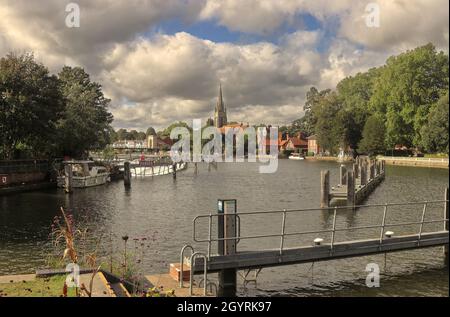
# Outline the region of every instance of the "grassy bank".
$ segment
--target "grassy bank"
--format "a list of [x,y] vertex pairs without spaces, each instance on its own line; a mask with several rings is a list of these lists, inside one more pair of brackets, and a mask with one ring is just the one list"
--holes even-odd
[[[30,281],[15,281],[7,283],[0,283],[0,297],[63,297],[63,288],[66,277],[65,275],[59,275],[48,278],[36,278]],[[75,297],[75,288],[68,288],[67,293],[67,297]]]

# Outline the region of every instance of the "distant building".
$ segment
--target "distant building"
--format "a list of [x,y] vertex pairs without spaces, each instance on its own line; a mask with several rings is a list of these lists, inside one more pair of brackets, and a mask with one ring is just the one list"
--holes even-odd
[[146,147],[146,141],[144,140],[119,140],[121,141],[114,142],[111,146],[115,149],[145,149]]
[[314,135],[311,136],[307,138],[308,142],[308,152],[315,154],[313,155],[318,155],[321,151],[321,149],[317,141],[317,137]]
[[294,151],[299,153],[303,153],[308,151],[308,141],[301,132],[296,136],[292,137],[287,133],[281,136],[280,135],[279,143],[279,147],[280,151]]
[[159,137],[155,134],[151,135],[149,135],[147,139],[147,147],[148,149],[157,150],[169,150],[170,148],[173,144],[173,142],[169,137],[165,138],[161,138]]
[[217,128],[221,128],[225,125],[227,124],[227,117],[226,108],[224,102],[223,103],[222,88],[220,84],[219,93],[219,94],[217,102],[215,109],[214,120],[214,126]]

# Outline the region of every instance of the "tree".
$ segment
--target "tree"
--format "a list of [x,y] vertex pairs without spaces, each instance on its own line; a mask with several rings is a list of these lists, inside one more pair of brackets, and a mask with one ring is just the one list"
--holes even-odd
[[336,118],[339,112],[342,108],[336,93],[328,93],[318,99],[316,104],[312,110],[312,114],[317,120],[314,127],[318,142],[323,149],[328,150],[331,154],[336,153],[342,141],[342,131],[341,126],[338,125]]
[[385,115],[386,119],[386,141],[391,148],[396,144],[403,144],[407,146],[421,146],[421,127],[426,123],[431,106],[436,103],[448,88],[449,82],[449,75],[448,56],[442,52],[438,53],[432,43],[396,56],[390,57],[387,61],[387,65],[380,70],[380,74],[375,80],[372,97],[370,101],[371,107],[375,112]]
[[369,117],[364,127],[362,135],[363,137],[359,145],[359,149],[363,152],[367,153],[371,155],[382,153],[386,150],[385,141],[385,132],[386,130],[384,122],[376,115],[371,115],[373,116]]
[[128,138],[128,134],[127,130],[122,128],[117,131],[117,136],[118,140],[127,140]]
[[63,115],[58,124],[58,134],[61,141],[60,146],[61,152],[66,155],[78,156],[84,156],[88,150],[99,149],[103,148],[110,143],[110,134],[113,117],[108,111],[110,100],[105,98],[100,84],[91,81],[89,76],[82,68],[78,67],[73,68],[65,66],[59,74],[60,85],[60,89],[65,101],[65,107]]
[[31,149],[35,156],[48,154],[51,150],[53,144],[55,123],[63,108],[62,98],[58,90],[58,79],[50,74],[46,67],[36,62],[32,54],[15,55],[11,53],[0,60],[0,138],[2,145],[0,155],[7,159],[13,159],[15,150],[19,147]]
[[366,121],[371,112],[369,108],[369,104],[373,89],[374,81],[377,77],[380,69],[374,68],[367,72],[348,77],[339,82],[337,86],[338,97],[343,106],[343,111],[339,118],[343,127],[343,131],[344,143],[348,145],[353,149],[357,149],[359,143],[362,137],[362,132]]
[[441,97],[437,103],[433,105],[428,116],[428,120],[426,125],[424,125],[421,131],[422,139],[422,145],[426,151],[431,152],[449,153],[449,97],[448,93]]
[[318,106],[321,100],[326,96],[331,93],[331,89],[324,90],[319,92],[316,87],[311,87],[309,91],[307,92],[306,97],[306,101],[303,107],[305,114],[301,119],[294,121],[294,122],[302,132],[305,132],[307,136],[311,135],[315,133],[315,127],[317,122],[317,118],[314,113],[314,108]]

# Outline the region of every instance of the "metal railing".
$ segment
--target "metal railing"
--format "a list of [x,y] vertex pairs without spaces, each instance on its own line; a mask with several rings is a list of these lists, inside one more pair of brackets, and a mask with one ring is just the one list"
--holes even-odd
[[[379,243],[381,248],[383,243],[386,227],[397,227],[419,225],[418,240],[419,246],[423,232],[423,226],[426,224],[439,223],[443,223],[445,231],[445,224],[450,220],[444,215],[443,219],[424,220],[427,211],[427,207],[431,204],[448,203],[448,200],[436,200],[429,201],[402,203],[370,204],[372,205],[345,206],[322,208],[298,209],[286,210],[254,211],[225,215],[228,217],[235,216],[239,227],[236,237],[216,238],[212,237],[212,222],[213,217],[224,217],[224,214],[213,214],[196,216],[193,221],[193,240],[198,243],[208,243],[207,256],[208,260],[211,255],[211,250],[212,242],[231,240],[237,240],[235,241],[266,238],[280,238],[279,254],[283,254],[285,238],[287,237],[311,234],[331,234],[330,251],[332,254],[335,243],[335,236],[337,232],[341,232],[366,229],[380,229]],[[289,214],[316,211],[323,211],[326,210],[333,211],[333,220],[331,229],[316,230],[296,232],[286,232],[286,219]],[[281,214],[282,218],[281,233],[242,236],[240,233],[240,217],[246,215],[269,215],[271,214]],[[383,207],[382,224],[351,227],[337,227],[336,219],[338,210],[347,209],[375,208],[378,207]],[[423,205],[420,221],[391,223],[386,222],[389,207],[400,206],[419,206]],[[198,219],[208,218],[208,239],[198,239],[196,227]]]

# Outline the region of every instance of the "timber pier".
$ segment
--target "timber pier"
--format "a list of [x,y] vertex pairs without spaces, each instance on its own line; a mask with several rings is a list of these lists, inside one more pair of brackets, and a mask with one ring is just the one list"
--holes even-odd
[[[283,210],[237,213],[237,200],[218,200],[218,213],[196,216],[193,221],[193,242],[205,245],[206,249],[199,252],[190,245],[186,245],[181,249],[180,263],[171,263],[169,273],[154,275],[146,278],[154,284],[158,282],[164,287],[176,287],[175,294],[182,296],[235,296],[237,285],[237,274],[239,270],[245,271],[244,278],[248,276],[251,271],[255,271],[255,279],[263,268],[348,258],[433,247],[442,246],[446,265],[448,266],[448,255],[449,233],[448,229],[449,213],[449,192],[447,187],[444,200],[357,206],[359,209],[370,208],[378,208],[382,213],[381,221],[370,225],[360,226],[343,226],[337,224],[336,218],[338,210],[353,208],[353,206],[327,207],[334,215],[331,227],[320,230],[291,232],[286,229],[286,223],[290,217],[307,212],[323,211],[323,208],[316,209]],[[251,216],[274,215],[281,217],[280,234],[268,234],[264,232],[253,235],[241,234],[241,215],[252,221]],[[279,239],[279,248],[262,250],[238,250],[238,243],[243,240],[257,240],[266,238]],[[396,219],[395,214],[401,209],[410,211],[415,206],[421,210],[420,218],[410,222],[398,222],[388,219]],[[368,232],[368,238],[342,241],[338,241],[335,234],[357,230]],[[305,244],[287,248],[284,241],[288,238],[305,235],[316,235],[315,239]],[[207,238],[198,238],[199,224],[201,219],[208,220]],[[218,286],[207,277],[209,273],[218,273]],[[201,281],[195,281],[195,275],[202,275]],[[436,209],[439,213],[439,208],[442,208],[441,216],[436,216]],[[217,254],[212,251],[213,243],[217,248]],[[189,250],[191,257],[184,257]],[[212,229],[217,221],[217,230]],[[211,235],[217,231],[217,238]],[[404,228],[417,228],[408,231]],[[433,213],[429,211],[434,206]]]
[[320,204],[321,208],[329,207],[333,201],[344,201],[349,206],[353,206],[359,204],[367,198],[370,194],[385,178],[385,161],[370,160],[370,159],[358,157],[353,165],[351,170],[347,170],[346,165],[341,165],[339,169],[339,184],[335,187],[330,187],[330,174],[328,170],[321,171],[321,200]]

